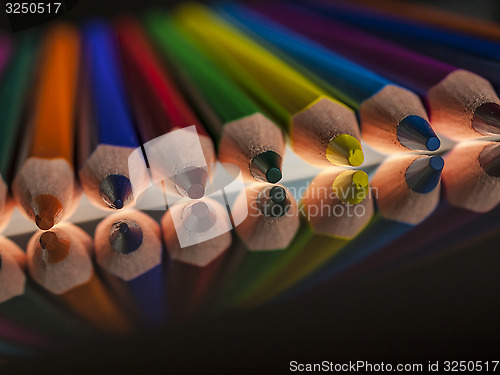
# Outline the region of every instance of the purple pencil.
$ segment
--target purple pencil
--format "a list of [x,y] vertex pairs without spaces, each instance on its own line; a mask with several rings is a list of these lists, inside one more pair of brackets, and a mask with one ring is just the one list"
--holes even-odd
[[435,130],[453,139],[465,139],[500,134],[500,101],[489,81],[473,73],[420,54],[334,21],[321,15],[296,6],[281,3],[269,5],[253,5],[255,10],[286,25],[349,58],[413,90],[426,99],[430,111],[431,121]]
[[12,51],[12,44],[11,39],[8,34],[4,33],[0,33],[0,74],[2,74],[4,69],[8,62]]

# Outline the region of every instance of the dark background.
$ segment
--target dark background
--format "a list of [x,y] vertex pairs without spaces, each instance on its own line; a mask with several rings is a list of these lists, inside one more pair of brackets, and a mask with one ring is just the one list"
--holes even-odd
[[[500,360],[500,233],[472,246],[461,248],[451,254],[414,266],[334,287],[327,286],[278,306],[269,306],[251,311],[230,313],[215,317],[206,317],[183,324],[177,324],[153,335],[135,337],[125,341],[102,342],[97,345],[70,348],[65,352],[28,361],[13,362],[0,369],[0,374],[25,371],[40,373],[152,373],[158,374],[173,373],[275,373],[288,372],[290,361],[304,362],[362,360],[390,363],[424,363],[431,360]],[[80,0],[79,5],[63,18],[76,20],[93,15],[109,16],[124,12],[137,12],[146,8],[145,4],[166,7],[179,1],[116,1]],[[491,20],[500,21],[500,1],[453,1],[422,2]],[[3,28],[7,25],[3,12],[0,21]]]

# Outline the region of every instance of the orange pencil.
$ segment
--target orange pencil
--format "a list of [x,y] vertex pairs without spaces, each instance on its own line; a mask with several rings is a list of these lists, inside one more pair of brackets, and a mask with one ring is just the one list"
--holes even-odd
[[76,206],[79,194],[75,184],[73,164],[73,118],[79,56],[80,40],[77,30],[68,24],[59,24],[48,31],[43,43],[38,82],[34,98],[34,112],[32,120],[32,134],[27,140],[29,144],[27,157],[18,171],[13,184],[13,194],[21,210],[41,229],[48,230],[63,218],[68,216]]
[[96,274],[92,263],[93,241],[91,237],[81,229],[71,224],[63,224],[47,232],[38,232],[33,235],[27,246],[27,261],[28,269],[32,279],[51,294],[56,295],[59,302],[72,310],[83,319],[96,328],[106,332],[118,334],[125,334],[130,332],[131,326],[129,319],[118,308],[116,302]]

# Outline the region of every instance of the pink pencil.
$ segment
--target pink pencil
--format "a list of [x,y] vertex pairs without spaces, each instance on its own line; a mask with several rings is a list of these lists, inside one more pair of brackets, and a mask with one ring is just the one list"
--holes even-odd
[[2,73],[10,57],[12,50],[12,43],[11,39],[9,35],[5,33],[0,33],[0,74]]

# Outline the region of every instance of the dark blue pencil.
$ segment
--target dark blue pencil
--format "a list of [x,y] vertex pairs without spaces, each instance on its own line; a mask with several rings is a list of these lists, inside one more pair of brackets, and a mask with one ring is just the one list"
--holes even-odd
[[120,209],[133,202],[132,189],[129,178],[128,159],[130,153],[140,146],[126,95],[115,37],[111,29],[102,21],[93,21],[86,24],[84,28],[84,69],[82,73],[79,116],[79,141],[80,181],[85,192],[93,203],[102,208]]

